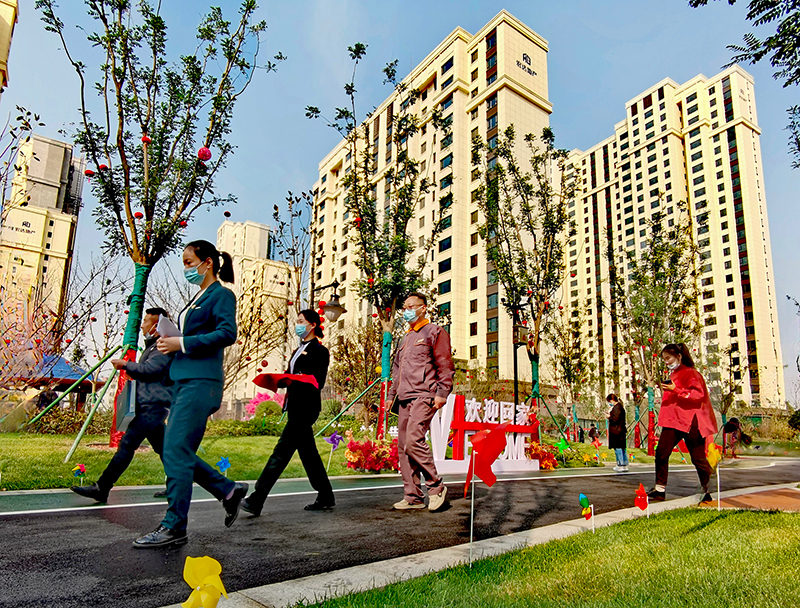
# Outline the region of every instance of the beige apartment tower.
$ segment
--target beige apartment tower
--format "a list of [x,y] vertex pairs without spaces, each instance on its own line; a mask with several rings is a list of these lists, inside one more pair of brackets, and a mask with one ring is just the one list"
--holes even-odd
[[[548,99],[547,76],[547,41],[504,10],[473,35],[458,27],[402,81],[421,93],[410,110],[420,118],[423,129],[409,141],[409,155],[423,162],[422,174],[436,185],[420,204],[408,228],[416,243],[429,238],[439,210],[439,199],[452,194],[452,203],[443,219],[446,228],[436,239],[426,272],[438,294],[436,303],[440,311],[450,313],[451,323],[449,327],[455,359],[496,368],[503,378],[512,376],[511,318],[501,309],[499,287],[485,261],[484,244],[478,236],[478,207],[471,194],[479,184],[473,177],[470,142],[475,134],[489,140],[513,122],[520,142],[524,133],[540,134],[548,124],[552,108]],[[317,243],[314,253],[314,282],[318,285],[339,281],[343,287],[339,290],[349,318],[368,317],[373,311],[347,286],[360,275],[348,253],[347,230],[352,221],[345,209],[342,179],[353,167],[346,143],[338,145],[319,163],[319,180],[315,185]],[[389,188],[385,175],[396,163],[396,154],[391,148],[390,126],[392,113],[401,101],[396,92],[379,105],[369,118],[377,170],[372,178],[380,209]],[[434,129],[425,129],[436,106],[442,109],[444,118],[451,120],[451,136],[437,140]],[[530,365],[520,364],[521,379],[530,378]],[[416,250],[411,259],[416,260],[422,249]]]
[[17,0],[0,0],[0,95],[8,84],[9,80],[9,71],[8,64],[10,49],[14,31],[18,18],[18,4]]
[[15,173],[8,199],[4,201],[0,221],[0,288],[4,298],[20,299],[40,310],[60,315],[66,305],[67,290],[75,243],[75,237],[83,183],[83,159],[73,157],[73,149],[70,144],[33,134],[29,141],[21,145],[17,163],[20,170]]
[[570,214],[578,232],[567,245],[567,274],[561,301],[573,308],[579,306],[589,311],[582,330],[601,376],[610,377],[615,368],[620,371],[620,387],[609,384],[597,390],[609,392],[619,389],[625,400],[631,401],[633,386],[623,349],[615,349],[616,334],[608,311],[600,302],[610,302],[606,248],[609,237],[615,252],[637,251],[645,244],[647,222],[654,212],[664,213],[669,226],[678,221],[676,203],[686,200],[700,257],[698,281],[700,321],[703,328],[699,350],[711,359],[733,345],[732,364],[746,367],[736,400],[753,406],[782,407],[785,400],[784,381],[769,230],[753,78],[736,65],[709,79],[700,75],[681,85],[667,78],[626,103],[624,120],[615,125],[614,134],[586,151],[573,151],[571,162],[580,193]]
[[[300,279],[299,269],[272,258],[273,253],[270,227],[253,221],[237,222],[225,220],[217,230],[217,248],[230,254],[233,261],[235,281],[231,288],[237,296],[237,306],[239,317],[239,343],[226,349],[226,382],[222,407],[215,417],[230,418],[240,418],[245,414],[244,406],[259,392],[264,392],[251,382],[260,368],[264,372],[283,372],[288,355],[295,344],[294,332],[283,340],[287,327],[294,325],[294,319],[288,319],[289,311],[288,301],[290,286],[296,285]],[[270,343],[261,345],[254,343],[260,333],[248,333],[248,325],[279,323],[282,332],[280,341],[270,332]],[[229,357],[237,358],[237,365],[230,366]],[[280,314],[284,319],[274,320]],[[261,363],[266,360],[266,369]]]

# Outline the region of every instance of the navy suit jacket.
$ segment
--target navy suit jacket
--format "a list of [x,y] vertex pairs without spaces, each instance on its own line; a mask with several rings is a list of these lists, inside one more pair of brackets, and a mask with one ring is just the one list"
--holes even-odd
[[223,286],[218,282],[213,282],[198,300],[189,305],[182,328],[183,342],[186,352],[178,351],[170,368],[170,378],[174,381],[197,379],[207,379],[223,381],[223,356],[224,348],[235,343],[237,336],[236,309],[236,298],[233,292]]

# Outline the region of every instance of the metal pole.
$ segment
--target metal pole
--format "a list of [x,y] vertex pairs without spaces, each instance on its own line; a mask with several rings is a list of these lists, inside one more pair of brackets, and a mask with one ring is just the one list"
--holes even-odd
[[112,384],[118,370],[115,370],[110,378],[106,382],[99,395],[93,395],[94,400],[94,404],[91,409],[75,440],[67,454],[64,460],[64,464],[68,462],[77,448],[80,441],[88,428],[108,389]]
[[360,394],[346,407],[330,421],[319,431],[315,434],[315,438],[321,435],[330,425],[341,417],[345,413],[363,396],[379,382],[382,380],[382,377],[378,377]]
[[76,381],[60,396],[36,416],[23,426],[28,426],[39,420],[42,416],[59,403],[87,378],[108,360],[113,355],[122,348],[122,346],[118,346],[107,354],[94,366]]

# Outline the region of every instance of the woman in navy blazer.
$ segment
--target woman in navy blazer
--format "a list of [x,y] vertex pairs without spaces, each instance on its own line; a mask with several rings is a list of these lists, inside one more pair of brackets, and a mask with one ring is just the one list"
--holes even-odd
[[193,479],[223,503],[226,512],[225,525],[229,527],[237,517],[240,505],[248,490],[248,485],[227,479],[196,455],[205,431],[208,417],[220,408],[223,389],[223,349],[234,343],[237,336],[236,313],[236,297],[230,290],[222,286],[218,279],[230,283],[234,280],[231,257],[226,253],[217,251],[214,245],[203,240],[188,243],[183,253],[184,275],[189,282],[200,286],[200,290],[179,316],[182,337],[161,337],[157,343],[158,350],[164,354],[175,353],[169,372],[170,379],[174,382],[173,399],[165,433],[163,460],[167,481],[168,510],[160,525],[152,532],[136,540],[134,547],[154,547],[187,543],[186,531]]
[[320,316],[314,310],[302,310],[297,318],[295,330],[301,341],[300,345],[293,353],[287,373],[314,375],[319,387],[303,382],[292,382],[287,389],[285,403],[287,423],[275,448],[256,483],[254,492],[241,504],[241,508],[255,516],[259,516],[268,494],[296,451],[297,451],[312,487],[318,492],[315,502],[306,506],[306,510],[331,510],[335,504],[334,494],[323,463],[317,448],[312,427],[321,412],[321,391],[325,384],[329,363],[329,350],[318,341],[323,335]]

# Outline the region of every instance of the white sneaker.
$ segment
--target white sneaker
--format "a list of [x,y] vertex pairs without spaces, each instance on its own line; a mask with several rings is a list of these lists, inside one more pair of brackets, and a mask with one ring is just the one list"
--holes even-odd
[[447,487],[444,485],[442,490],[439,494],[430,496],[429,499],[428,509],[432,512],[436,511],[443,507],[446,501]]
[[618,468],[618,472],[627,472],[629,471],[629,467],[626,465],[627,466],[622,466]]
[[393,508],[397,510],[405,510],[424,509],[425,507],[424,503],[410,503],[405,499],[400,501],[393,504]]
[[613,468],[614,471],[617,472],[621,472],[623,468],[624,467],[618,466],[620,465],[615,465]]

